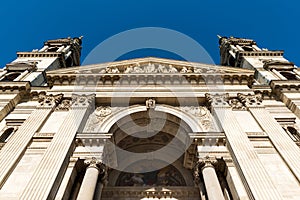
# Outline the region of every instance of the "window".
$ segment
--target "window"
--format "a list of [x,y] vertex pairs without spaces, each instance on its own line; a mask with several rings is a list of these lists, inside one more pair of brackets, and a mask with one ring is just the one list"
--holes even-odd
[[18,77],[20,74],[21,76],[21,72],[13,72],[9,73],[6,75],[4,77],[1,81],[5,82],[6,81],[12,81]]
[[290,126],[288,126],[285,130],[287,131],[291,138],[295,141],[300,141],[300,134],[294,127]]
[[4,143],[7,142],[8,139],[14,131],[15,129],[11,127],[12,128],[7,128],[2,134],[0,137],[0,143]]
[[298,80],[297,76],[292,72],[282,71],[281,70],[280,74],[289,80]]

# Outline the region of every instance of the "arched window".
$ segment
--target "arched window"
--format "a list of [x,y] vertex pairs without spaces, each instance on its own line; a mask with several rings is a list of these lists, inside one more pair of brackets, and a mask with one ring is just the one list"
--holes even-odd
[[66,60],[66,66],[68,67],[72,67],[73,65],[73,59],[70,55]]
[[0,142],[2,143],[7,142],[8,139],[14,131],[15,129],[11,127],[12,128],[8,128],[4,131],[0,137]]

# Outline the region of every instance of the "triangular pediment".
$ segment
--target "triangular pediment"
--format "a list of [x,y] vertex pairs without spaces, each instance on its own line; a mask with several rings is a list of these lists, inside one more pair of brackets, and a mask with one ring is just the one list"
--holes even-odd
[[60,69],[47,72],[47,75],[53,75],[57,74],[62,75],[92,74],[102,74],[100,75],[107,74],[174,74],[178,73],[185,74],[223,74],[252,74],[255,72],[252,70],[221,66],[192,62],[174,60],[161,58],[148,57],[146,58],[140,58],[127,60],[96,64],[67,68]]

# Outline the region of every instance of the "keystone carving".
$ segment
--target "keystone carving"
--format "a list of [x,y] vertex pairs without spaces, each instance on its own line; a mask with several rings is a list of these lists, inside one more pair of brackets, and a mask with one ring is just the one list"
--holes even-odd
[[151,109],[149,108],[154,109],[155,108],[156,102],[154,99],[150,98],[146,100],[146,105],[147,109]]

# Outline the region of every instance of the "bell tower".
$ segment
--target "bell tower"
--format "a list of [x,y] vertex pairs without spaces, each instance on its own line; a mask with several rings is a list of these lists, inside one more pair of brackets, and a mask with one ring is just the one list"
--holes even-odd
[[284,51],[280,50],[269,50],[265,48],[260,48],[254,40],[241,38],[229,37],[230,38],[218,36],[219,40],[220,55],[221,61],[221,65],[236,67],[238,68],[253,69],[255,70],[255,77],[257,81],[261,84],[269,85],[272,80],[300,80],[300,76],[299,71],[294,64],[283,57]]
[[15,81],[22,81],[29,82],[33,86],[42,86],[46,84],[45,72],[51,70],[76,66],[80,65],[81,46],[82,42],[82,37],[70,38],[66,38],[46,41],[41,49],[35,49],[30,52],[17,52],[17,59],[10,63],[6,65],[0,73],[0,82]]

